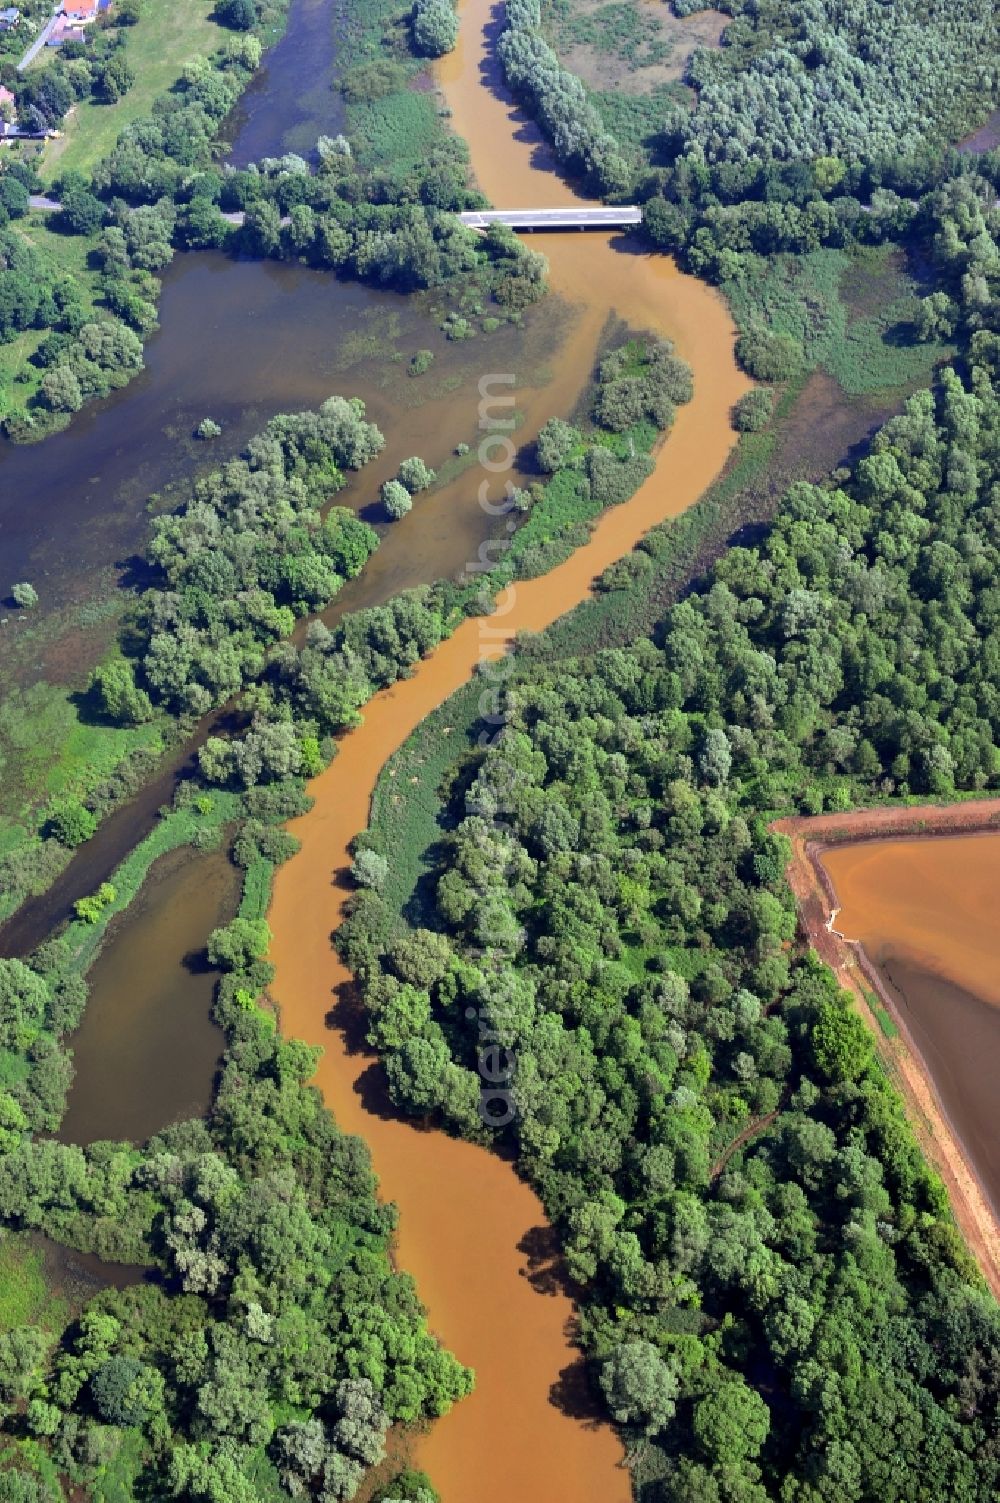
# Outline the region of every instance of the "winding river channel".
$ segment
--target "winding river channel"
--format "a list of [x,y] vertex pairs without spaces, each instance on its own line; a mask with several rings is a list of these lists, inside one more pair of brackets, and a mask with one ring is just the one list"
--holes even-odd
[[[315,807],[292,826],[303,848],[279,873],[272,906],[274,990],[286,1032],[325,1047],[316,1080],[340,1125],[368,1142],[384,1196],[400,1206],[398,1263],[414,1276],[434,1330],[477,1374],[476,1392],[418,1442],[416,1460],[430,1471],[446,1503],[466,1503],[487,1493],[528,1503],[626,1503],[631,1491],[618,1440],[592,1415],[572,1334],[573,1318],[539,1200],[502,1157],[397,1119],[387,1105],[378,1063],[349,1040],[350,980],[329,944],[345,897],[350,840],[365,824],[378,771],[418,723],[521,631],[542,629],[587,596],[594,579],[657,523],[690,507],[719,474],[734,442],[729,410],[747,384],[734,363],[732,321],[716,293],[623,235],[539,235],[555,291],[522,332],[510,329],[459,351],[449,350],[429,314],[390,294],[371,293],[302,268],[181,256],[167,275],[158,333],[139,381],[35,451],[0,452],[4,495],[20,491],[20,505],[0,514],[0,536],[30,561],[49,556],[53,588],[76,565],[106,561],[140,545],[145,526],[138,498],[205,461],[186,436],[205,411],[223,417],[230,450],[274,410],[312,405],[335,389],[362,395],[389,439],[383,461],[343,498],[361,511],[406,453],[439,465],[458,441],[476,443],[480,376],[502,373],[517,381],[518,441],[529,441],[549,415],[569,416],[587,384],[602,333],[611,317],[668,335],[694,371],[695,393],[657,456],[656,471],[631,500],[602,517],[586,545],[544,578],[516,585],[488,620],[469,620],[408,678],[375,698],[327,771],[311,785]],[[159,971],[174,1001],[212,980],[181,969],[233,899],[216,852],[158,863],[146,898],[121,918],[92,974],[92,1002],[75,1044],[80,1068],[66,1123],[77,1141],[116,1135],[139,1137],[206,1100],[219,1041],[209,1028],[157,1030],[151,1021],[166,1006]],[[490,0],[463,0],[460,47],[440,65],[439,81],[482,188],[499,207],[554,206],[575,199],[535,130],[505,95],[492,58],[497,17]],[[338,601],[335,614],[385,599],[404,586],[461,571],[492,526],[475,499],[482,472],[472,468],[423,499]],[[288,34],[237,116],[233,160],[306,145],[310,128],[331,129],[329,97],[320,88],[330,52],[308,42],[326,9],[318,0],[294,0]],[[3,938],[6,951],[25,948],[58,917],[58,905],[97,885],[152,824],[175,775],[169,768],[160,784],[115,816],[80,854],[56,898],[28,911]],[[416,399],[387,367],[423,345],[441,355],[437,383]],[[146,1107],[146,1081],[179,1073],[184,1082],[175,1101]],[[205,880],[212,902],[188,901]],[[108,1068],[108,1040],[116,1039],[118,1064]]]
[[[625,1503],[631,1493],[617,1438],[587,1415],[578,1380],[579,1356],[572,1342],[572,1305],[551,1270],[537,1269],[537,1249],[547,1244],[542,1205],[506,1161],[484,1150],[397,1119],[387,1107],[379,1066],[349,1038],[350,978],[332,951],[329,938],[347,894],[350,839],[367,824],[370,799],[381,766],[420,721],[466,680],[482,658],[500,653],[516,631],[542,629],[585,597],[596,574],[631,549],[651,526],[691,505],[718,474],[734,441],[728,413],[746,385],[733,360],[733,331],[727,310],[710,289],[620,236],[570,235],[537,237],[550,262],[552,285],[577,311],[545,398],[549,412],[566,414],[589,374],[601,330],[612,313],[639,328],[657,328],[671,337],[694,371],[695,398],[681,410],[652,476],[631,501],[602,517],[587,544],[544,578],[515,586],[488,624],[470,619],[405,681],[376,697],[365,710],[363,725],[342,740],[336,761],[311,786],[316,806],[292,826],[303,848],[279,873],[270,915],[276,978],[273,989],[287,1032],[325,1047],[316,1080],[341,1126],[368,1142],[383,1194],[400,1206],[399,1263],[414,1276],[435,1333],[477,1372],[477,1390],[420,1442],[417,1460],[429,1470],[446,1503],[466,1503],[487,1493],[528,1503]],[[575,196],[555,173],[547,149],[498,83],[491,50],[496,19],[489,0],[464,0],[460,44],[438,74],[457,130],[469,142],[476,178],[494,204],[511,207],[556,205]]]

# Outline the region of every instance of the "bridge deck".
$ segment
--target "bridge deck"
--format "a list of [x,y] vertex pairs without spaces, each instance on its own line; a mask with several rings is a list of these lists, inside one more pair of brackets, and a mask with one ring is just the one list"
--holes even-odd
[[502,223],[514,229],[539,230],[570,228],[589,229],[623,228],[638,225],[642,220],[642,211],[638,206],[615,207],[578,207],[570,205],[563,208],[466,211],[459,214],[458,218],[467,228],[484,229],[494,223]]

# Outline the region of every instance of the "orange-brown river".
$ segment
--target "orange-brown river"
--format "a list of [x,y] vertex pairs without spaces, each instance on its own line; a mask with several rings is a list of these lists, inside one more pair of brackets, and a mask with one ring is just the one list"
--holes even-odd
[[[368,1142],[383,1193],[400,1207],[398,1263],[414,1276],[435,1333],[477,1372],[477,1389],[420,1442],[417,1461],[430,1472],[446,1503],[465,1503],[489,1495],[531,1503],[625,1503],[631,1494],[619,1444],[609,1428],[575,1416],[574,1405],[553,1398],[578,1356],[569,1331],[573,1308],[563,1293],[541,1292],[530,1279],[525,1237],[545,1224],[540,1202],[506,1162],[479,1148],[397,1121],[379,1111],[378,1070],[369,1056],[350,1052],[343,1033],[326,1016],[350,980],[329,944],[348,890],[343,880],[352,837],[367,824],[370,800],[380,768],[421,720],[469,677],[480,658],[500,653],[515,631],[542,629],[585,597],[596,574],[630,550],[652,525],[689,507],[717,476],[734,442],[729,410],[746,385],[733,360],[733,329],[726,308],[710,289],[623,238],[592,234],[536,236],[551,265],[551,282],[575,312],[547,398],[548,412],[567,416],[590,372],[601,329],[612,313],[638,328],[657,328],[673,339],[695,374],[695,400],[681,409],[652,476],[631,501],[603,516],[586,545],[547,576],[507,591],[490,621],[469,620],[410,677],[368,704],[363,725],[343,739],[333,765],[310,786],[316,806],[292,826],[302,851],[279,872],[270,917],[276,978],[273,988],[287,1033],[325,1046],[316,1080],[340,1125]],[[492,61],[490,0],[463,0],[460,46],[441,67],[440,79],[458,131],[470,144],[475,174],[494,204],[511,207],[565,203],[573,191],[559,179],[538,136],[498,87]],[[481,477],[470,471],[469,497]]]
[[926,838],[890,839],[833,846],[823,851],[821,860],[834,886],[839,907],[834,926],[843,936],[861,943],[870,961],[876,966],[929,1073],[945,1111],[995,1210],[1000,1211],[1000,1141],[996,1129],[996,1094],[1000,1068],[1000,908],[1000,834],[987,833]]

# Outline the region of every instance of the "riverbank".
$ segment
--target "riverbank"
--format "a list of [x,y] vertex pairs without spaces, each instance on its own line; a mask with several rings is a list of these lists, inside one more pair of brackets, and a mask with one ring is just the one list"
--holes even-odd
[[[510,587],[499,617],[469,619],[405,680],[368,702],[362,725],[341,739],[334,763],[309,785],[315,807],[289,826],[302,848],[278,873],[269,918],[274,936],[270,957],[277,971],[271,990],[286,1034],[325,1048],[315,1079],[341,1127],[365,1137],[384,1194],[400,1206],[398,1261],[415,1279],[436,1335],[477,1372],[477,1392],[453,1411],[419,1446],[419,1459],[434,1478],[446,1503],[464,1503],[482,1482],[484,1456],[496,1457],[490,1474],[498,1489],[527,1500],[569,1495],[578,1503],[604,1503],[629,1496],[625,1473],[617,1487],[619,1450],[608,1429],[591,1429],[579,1411],[580,1356],[567,1333],[573,1317],[572,1303],[559,1289],[558,1264],[547,1254],[543,1279],[531,1265],[547,1230],[540,1203],[507,1163],[477,1148],[398,1120],[387,1110],[381,1070],[373,1056],[352,1038],[351,977],[330,947],[329,935],[353,889],[349,874],[352,838],[367,824],[370,801],[382,765],[421,720],[469,677],[480,661],[502,655],[518,631],[540,631],[587,595],[594,577],[629,551],[655,523],[693,503],[719,471],[735,438],[728,424],[728,411],[741,380],[733,364],[729,381],[700,381],[692,343],[666,322],[680,352],[695,368],[695,398],[679,412],[673,431],[659,451],[656,472],[628,502],[601,516],[588,542],[548,575]],[[667,267],[663,287],[678,292],[685,282],[700,294],[700,339],[718,363],[721,350],[732,350],[732,330],[724,305],[706,289]]]
[[[694,399],[678,410],[675,426],[656,456],[656,470],[629,501],[601,515],[587,542],[548,575],[510,587],[496,616],[469,620],[403,681],[368,702],[362,725],[342,738],[334,763],[310,785],[315,807],[289,826],[302,848],[277,874],[269,917],[276,974],[271,989],[286,1034],[324,1047],[315,1080],[341,1127],[365,1137],[383,1194],[399,1206],[398,1260],[414,1277],[435,1333],[477,1373],[477,1389],[420,1441],[416,1455],[448,1503],[464,1503],[481,1491],[485,1473],[496,1490],[525,1502],[569,1496],[577,1503],[625,1503],[631,1494],[618,1443],[607,1426],[595,1426],[572,1332],[573,1312],[539,1201],[507,1162],[479,1148],[399,1120],[388,1107],[380,1065],[356,1037],[351,978],[328,939],[353,888],[348,875],[353,837],[368,823],[370,801],[380,769],[418,723],[471,675],[479,662],[503,655],[519,631],[540,631],[589,594],[594,578],[632,549],[651,527],[691,506],[719,474],[735,442],[729,412],[748,384],[732,358],[735,331],[726,307],[715,291],[623,237],[598,235],[535,238],[550,260],[550,282],[579,311],[548,398],[558,412],[590,362],[609,313],[635,327],[663,330],[694,371]],[[484,70],[493,69],[489,0],[464,4],[459,48],[441,64],[439,77],[457,132],[469,135],[476,180],[495,202],[512,194],[526,206],[575,199],[571,188],[555,178],[538,133],[505,95],[494,74],[484,89]]]
[[[479,1494],[485,1472],[503,1490],[528,1500],[566,1496],[588,1503],[623,1497],[628,1484],[609,1430],[595,1427],[579,1355],[572,1341],[573,1307],[563,1288],[559,1256],[537,1200],[515,1176],[506,1161],[396,1120],[374,1059],[358,1041],[359,1019],[351,1004],[349,977],[332,966],[326,936],[338,902],[350,890],[342,869],[349,861],[351,826],[388,746],[421,714],[421,693],[434,703],[447,692],[450,672],[463,684],[479,662],[504,650],[519,628],[537,630],[573,600],[587,597],[593,572],[627,553],[631,512],[643,496],[653,519],[677,514],[701,461],[707,474],[731,440],[721,393],[713,393],[686,430],[685,446],[665,445],[654,482],[618,511],[601,519],[607,545],[574,571],[572,559],[540,581],[523,617],[519,604],[534,586],[515,585],[505,597],[502,616],[469,623],[463,650],[450,658],[445,648],[416,666],[413,679],[380,697],[387,705],[366,739],[367,724],[343,742],[337,763],[312,789],[325,788],[313,813],[296,823],[312,830],[310,850],[299,877],[283,871],[272,915],[282,914],[282,931],[274,946],[284,956],[275,986],[290,1033],[324,1042],[335,1063],[324,1061],[318,1077],[343,1126],[352,1124],[377,1148],[377,1167],[385,1172],[384,1188],[404,1210],[398,1251],[402,1266],[419,1274],[419,1291],[430,1307],[432,1320],[462,1358],[480,1366],[480,1392],[421,1441],[419,1459],[445,1488],[447,1503]],[[658,323],[656,265],[637,273],[641,251],[610,243],[593,261],[567,247],[566,289],[579,271],[579,295],[590,321],[595,295],[616,312],[634,294],[629,279],[649,278],[635,297],[646,298]],[[717,366],[728,380],[732,341],[716,320],[705,333],[706,368],[713,333]],[[675,290],[679,324],[697,285],[681,277]],[[337,993],[335,1045],[322,1025],[332,990]],[[586,360],[592,328],[574,346]],[[294,1008],[306,1009],[306,1027],[294,1026]],[[679,495],[668,493],[674,478],[671,460],[677,461]],[[405,690],[416,680],[423,684],[411,700]],[[470,506],[475,482],[466,477]],[[294,996],[285,997],[289,975]]]
[[[771,827],[791,840],[792,854],[786,873],[798,906],[800,928],[806,940],[854,997],[859,1010],[875,1037],[880,1056],[906,1103],[908,1114],[922,1150],[945,1182],[958,1225],[989,1287],[1000,1298],[1000,1220],[958,1133],[949,1119],[932,1075],[893,993],[862,946],[838,933],[832,922],[839,904],[836,890],[823,862],[824,851],[845,843],[902,836],[943,836],[1000,829],[1000,800],[976,799],[958,804],[887,808],[779,820]],[[871,1004],[874,991],[899,1031],[898,1039],[887,1038]]]

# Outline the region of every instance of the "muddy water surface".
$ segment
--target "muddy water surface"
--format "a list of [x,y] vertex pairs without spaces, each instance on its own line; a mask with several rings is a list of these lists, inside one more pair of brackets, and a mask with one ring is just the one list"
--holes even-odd
[[[571,1341],[572,1305],[555,1280],[538,1280],[533,1250],[547,1238],[542,1206],[507,1163],[485,1151],[409,1125],[387,1113],[381,1072],[373,1059],[350,1045],[345,1027],[350,979],[328,944],[345,898],[350,840],[367,822],[371,794],[381,766],[422,718],[465,681],[481,658],[497,654],[516,631],[542,629],[586,596],[596,574],[632,548],[649,527],[691,505],[719,472],[733,442],[728,412],[746,386],[733,361],[731,324],[724,306],[709,289],[622,237],[588,235],[539,236],[533,241],[550,259],[553,286],[580,311],[563,351],[549,411],[566,413],[566,398],[590,367],[600,330],[610,315],[669,334],[695,371],[695,399],[681,411],[653,475],[630,502],[603,517],[587,545],[542,580],[517,584],[488,623],[469,621],[412,675],[368,704],[363,726],[343,739],[336,761],[311,787],[316,807],[292,826],[303,849],[279,874],[272,908],[274,988],[288,1033],[326,1046],[316,1079],[341,1126],[366,1138],[384,1194],[400,1206],[399,1260],[415,1277],[434,1330],[477,1374],[477,1392],[436,1425],[419,1447],[418,1461],[430,1471],[446,1503],[467,1503],[488,1493],[529,1503],[625,1503],[631,1494],[617,1439],[580,1408],[578,1354]],[[468,0],[462,8],[462,43],[442,67],[441,78],[457,131],[469,140],[477,179],[500,206],[558,204],[574,195],[554,174],[545,147],[503,94],[492,69],[489,0]]]
[[832,881],[840,907],[834,926],[848,938],[858,940],[884,980],[931,1077],[944,1108],[995,1209],[1000,1210],[1000,1135],[997,1128],[997,1084],[1000,1074],[1000,834],[989,834],[874,841],[828,848],[821,859]]
[[77,1072],[59,1134],[62,1141],[84,1144],[109,1138],[142,1142],[172,1121],[204,1114],[210,1102],[216,1068],[224,1046],[223,1033],[211,1022],[210,1009],[218,974],[206,964],[204,949],[207,933],[230,920],[238,907],[242,876],[222,849],[198,853],[185,848],[159,858],[133,904],[118,920],[89,976],[91,994],[81,1027],[70,1040]]
[[[315,810],[294,826],[304,849],[280,874],[272,912],[277,995],[287,1032],[327,1046],[317,1079],[342,1126],[369,1141],[385,1195],[401,1206],[400,1261],[416,1278],[434,1329],[478,1373],[477,1393],[434,1429],[418,1451],[448,1503],[468,1503],[488,1492],[530,1503],[625,1503],[631,1493],[617,1440],[587,1415],[571,1333],[572,1305],[545,1262],[550,1241],[539,1201],[502,1159],[434,1132],[421,1132],[387,1114],[379,1068],[325,1020],[348,980],[328,945],[346,892],[341,883],[351,838],[365,823],[378,770],[416,724],[518,630],[541,629],[585,596],[595,575],[630,549],[652,525],[692,504],[719,472],[733,441],[728,411],[746,386],[733,363],[729,315],[711,291],[624,237],[572,235],[537,238],[551,264],[563,339],[546,381],[522,336],[482,342],[477,373],[511,372],[519,381],[520,438],[528,440],[548,415],[571,412],[590,375],[601,331],[611,316],[670,335],[695,371],[696,399],[682,410],[654,474],[632,501],[602,519],[588,545],[543,580],[518,585],[488,624],[470,621],[408,680],[374,700],[328,772],[314,784]],[[195,857],[171,897],[169,872],[123,922],[92,973],[93,1001],[77,1041],[79,1077],[65,1131],[79,1141],[102,1135],[142,1136],[204,1101],[219,1043],[206,1020],[211,977],[189,974],[182,957],[199,949],[217,918],[206,910],[204,864],[224,857]],[[385,341],[400,310],[360,292],[356,317],[336,328],[322,322],[323,297],[340,298],[336,282],[293,268],[236,267],[199,256],[171,276],[214,278],[212,293],[173,310],[188,340],[160,397],[183,407],[174,431],[208,411],[246,414],[243,381],[255,383],[257,411],[315,401],[315,387],[345,369],[345,352]],[[479,180],[496,203],[554,204],[571,197],[530,127],[518,118],[491,75],[488,5],[471,0],[463,16],[463,47],[441,76],[459,130],[470,139]],[[351,605],[368,603],[405,584],[455,571],[472,558],[488,526],[474,499],[481,472],[475,470],[416,506],[352,589]],[[340,378],[339,389],[361,390],[398,453],[420,452],[433,463],[475,423],[477,380],[467,379],[413,413],[373,377],[371,391]],[[185,363],[210,365],[221,362],[210,405],[197,395],[198,372],[185,389]],[[289,277],[307,287],[300,319],[286,317]],[[146,1100],[158,1075],[172,1086],[167,1099]],[[228,289],[245,272],[244,298]],[[220,903],[231,900],[220,866]]]
[[[164,275],[158,329],[146,343],[145,368],[128,387],[78,414],[68,429],[33,447],[0,441],[0,597],[14,579],[32,579],[42,597],[39,615],[84,601],[106,588],[109,569],[128,578],[127,559],[142,548],[148,531],[147,500],[240,450],[275,412],[316,406],[334,391],[361,397],[387,438],[386,452],[341,499],[360,510],[373,503],[380,481],[415,451],[438,468],[458,443],[477,440],[479,375],[490,369],[515,377],[524,441],[531,440],[547,413],[540,410],[560,332],[572,315],[556,298],[527,313],[525,330],[508,328],[471,343],[448,342],[428,301],[373,289],[298,265],[200,252],[178,255]],[[236,165],[306,145],[340,128],[343,107],[335,86],[335,16],[329,0],[293,0],[287,29],[225,127]],[[392,529],[370,577],[370,603],[400,588],[457,571],[489,530],[473,492],[445,488],[409,520]],[[572,405],[591,373],[574,359],[560,362],[558,398]],[[45,649],[32,649],[22,677],[61,676],[55,649],[48,669]],[[223,424],[223,437],[211,445],[195,442],[191,431],[206,414]],[[419,380],[406,377],[410,358],[421,347],[432,350],[435,365]],[[12,617],[1,629],[0,644],[13,643],[23,627]]]

